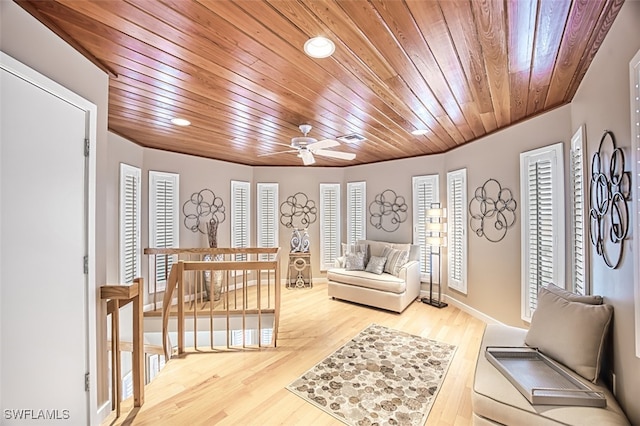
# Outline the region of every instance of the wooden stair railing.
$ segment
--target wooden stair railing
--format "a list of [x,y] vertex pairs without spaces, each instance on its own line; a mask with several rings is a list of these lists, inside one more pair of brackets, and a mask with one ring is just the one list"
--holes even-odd
[[[281,281],[280,274],[280,248],[272,248],[241,248],[145,249],[145,254],[157,256],[184,255],[201,255],[210,254],[214,259],[217,254],[225,260],[203,261],[179,260],[173,265],[167,278],[162,304],[162,339],[167,361],[174,352],[169,338],[169,322],[171,317],[177,317],[177,354],[185,353],[185,324],[186,318],[185,307],[188,303],[188,311],[193,314],[193,331],[194,347],[199,350],[197,342],[199,319],[209,316],[209,336],[212,351],[214,347],[214,318],[226,318],[226,348],[237,347],[230,343],[231,318],[238,317],[242,322],[242,348],[246,348],[245,341],[250,320],[257,320],[258,347],[263,347],[262,336],[263,316],[268,315],[273,316],[273,325],[270,344],[275,348],[278,334]],[[202,294],[201,278],[208,270],[213,284],[214,272],[219,271],[223,274],[222,300],[218,302],[210,301],[203,301]],[[173,300],[177,298],[177,306],[173,305]],[[271,260],[258,260],[266,257]]]
[[133,385],[134,407],[141,407],[144,402],[144,355],[143,332],[143,299],[141,293],[144,287],[142,278],[135,278],[132,284],[124,285],[106,285],[100,287],[100,298],[107,301],[107,314],[112,316],[111,326],[112,334],[111,344],[112,360],[112,409],[116,409],[116,417],[120,417],[121,391],[121,372],[119,320],[119,309],[131,302],[133,303],[133,333],[132,364]]

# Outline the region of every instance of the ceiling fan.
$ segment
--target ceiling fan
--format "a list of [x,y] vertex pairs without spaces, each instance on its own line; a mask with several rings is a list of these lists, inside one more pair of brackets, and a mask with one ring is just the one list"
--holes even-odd
[[302,124],[298,126],[304,136],[293,137],[289,145],[278,143],[280,145],[286,146],[294,149],[258,155],[259,157],[268,156],[286,153],[296,153],[302,160],[304,165],[310,165],[315,163],[314,155],[345,160],[353,160],[357,156],[353,153],[329,150],[325,149],[341,145],[339,141],[331,139],[326,139],[318,141],[314,138],[306,136],[313,127],[308,124]]

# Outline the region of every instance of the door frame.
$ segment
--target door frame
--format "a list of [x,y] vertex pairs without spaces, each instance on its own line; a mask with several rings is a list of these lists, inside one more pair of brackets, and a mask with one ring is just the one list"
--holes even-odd
[[88,155],[85,160],[85,201],[86,253],[88,257],[87,272],[85,282],[86,287],[85,296],[85,326],[87,343],[86,356],[89,377],[87,401],[88,420],[91,425],[98,423],[97,413],[97,368],[96,311],[97,304],[96,273],[95,209],[96,201],[95,197],[96,187],[96,151],[97,129],[97,109],[96,105],[22,63],[0,50],[0,68],[69,103],[86,113],[85,134],[88,139]]

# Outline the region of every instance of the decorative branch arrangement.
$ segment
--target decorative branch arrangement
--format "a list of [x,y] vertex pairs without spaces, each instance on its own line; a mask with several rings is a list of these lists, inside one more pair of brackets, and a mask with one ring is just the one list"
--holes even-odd
[[[201,191],[193,193],[190,198],[183,205],[182,209],[185,216],[184,220],[184,224],[186,228],[193,232],[208,233],[210,239],[215,236],[217,225],[226,219],[225,208],[222,198],[216,196],[212,190],[208,189],[202,189]],[[210,247],[216,247],[212,243],[210,240]]]
[[[592,174],[590,184],[590,239],[598,255],[602,257],[608,268],[613,269],[618,267],[622,258],[625,239],[627,235],[629,226],[629,213],[627,203],[630,196],[631,177],[629,172],[625,170],[625,159],[622,149],[616,147],[614,136],[611,131],[605,130],[600,142],[598,151],[593,155],[591,167]],[[607,248],[612,245],[621,245],[613,259],[607,253]],[[610,145],[610,151],[604,151],[605,144]],[[607,163],[605,156],[610,152],[610,158]]]
[[398,229],[401,223],[405,222],[407,218],[407,205],[403,196],[397,196],[394,190],[388,189],[376,195],[373,202],[369,205],[370,223],[377,229],[381,229],[387,232],[392,232]]
[[[317,220],[317,208],[313,200],[309,200],[306,194],[300,192],[288,197],[280,206],[280,222],[288,228],[306,228]],[[295,226],[294,221],[298,219],[300,226]]]
[[510,189],[502,188],[500,183],[496,179],[490,178],[480,187],[475,190],[474,196],[469,205],[470,221],[470,226],[479,238],[484,236],[489,242],[499,242],[506,236],[507,230],[514,225],[516,218],[515,212],[517,207],[517,204]]

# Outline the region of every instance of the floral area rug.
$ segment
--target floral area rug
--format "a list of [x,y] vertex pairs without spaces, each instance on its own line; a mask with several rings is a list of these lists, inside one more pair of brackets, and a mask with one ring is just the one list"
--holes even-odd
[[441,386],[456,349],[454,345],[439,342],[373,324],[368,327],[331,355],[323,360],[289,385],[287,389],[347,424],[360,426],[371,425],[423,425]]

